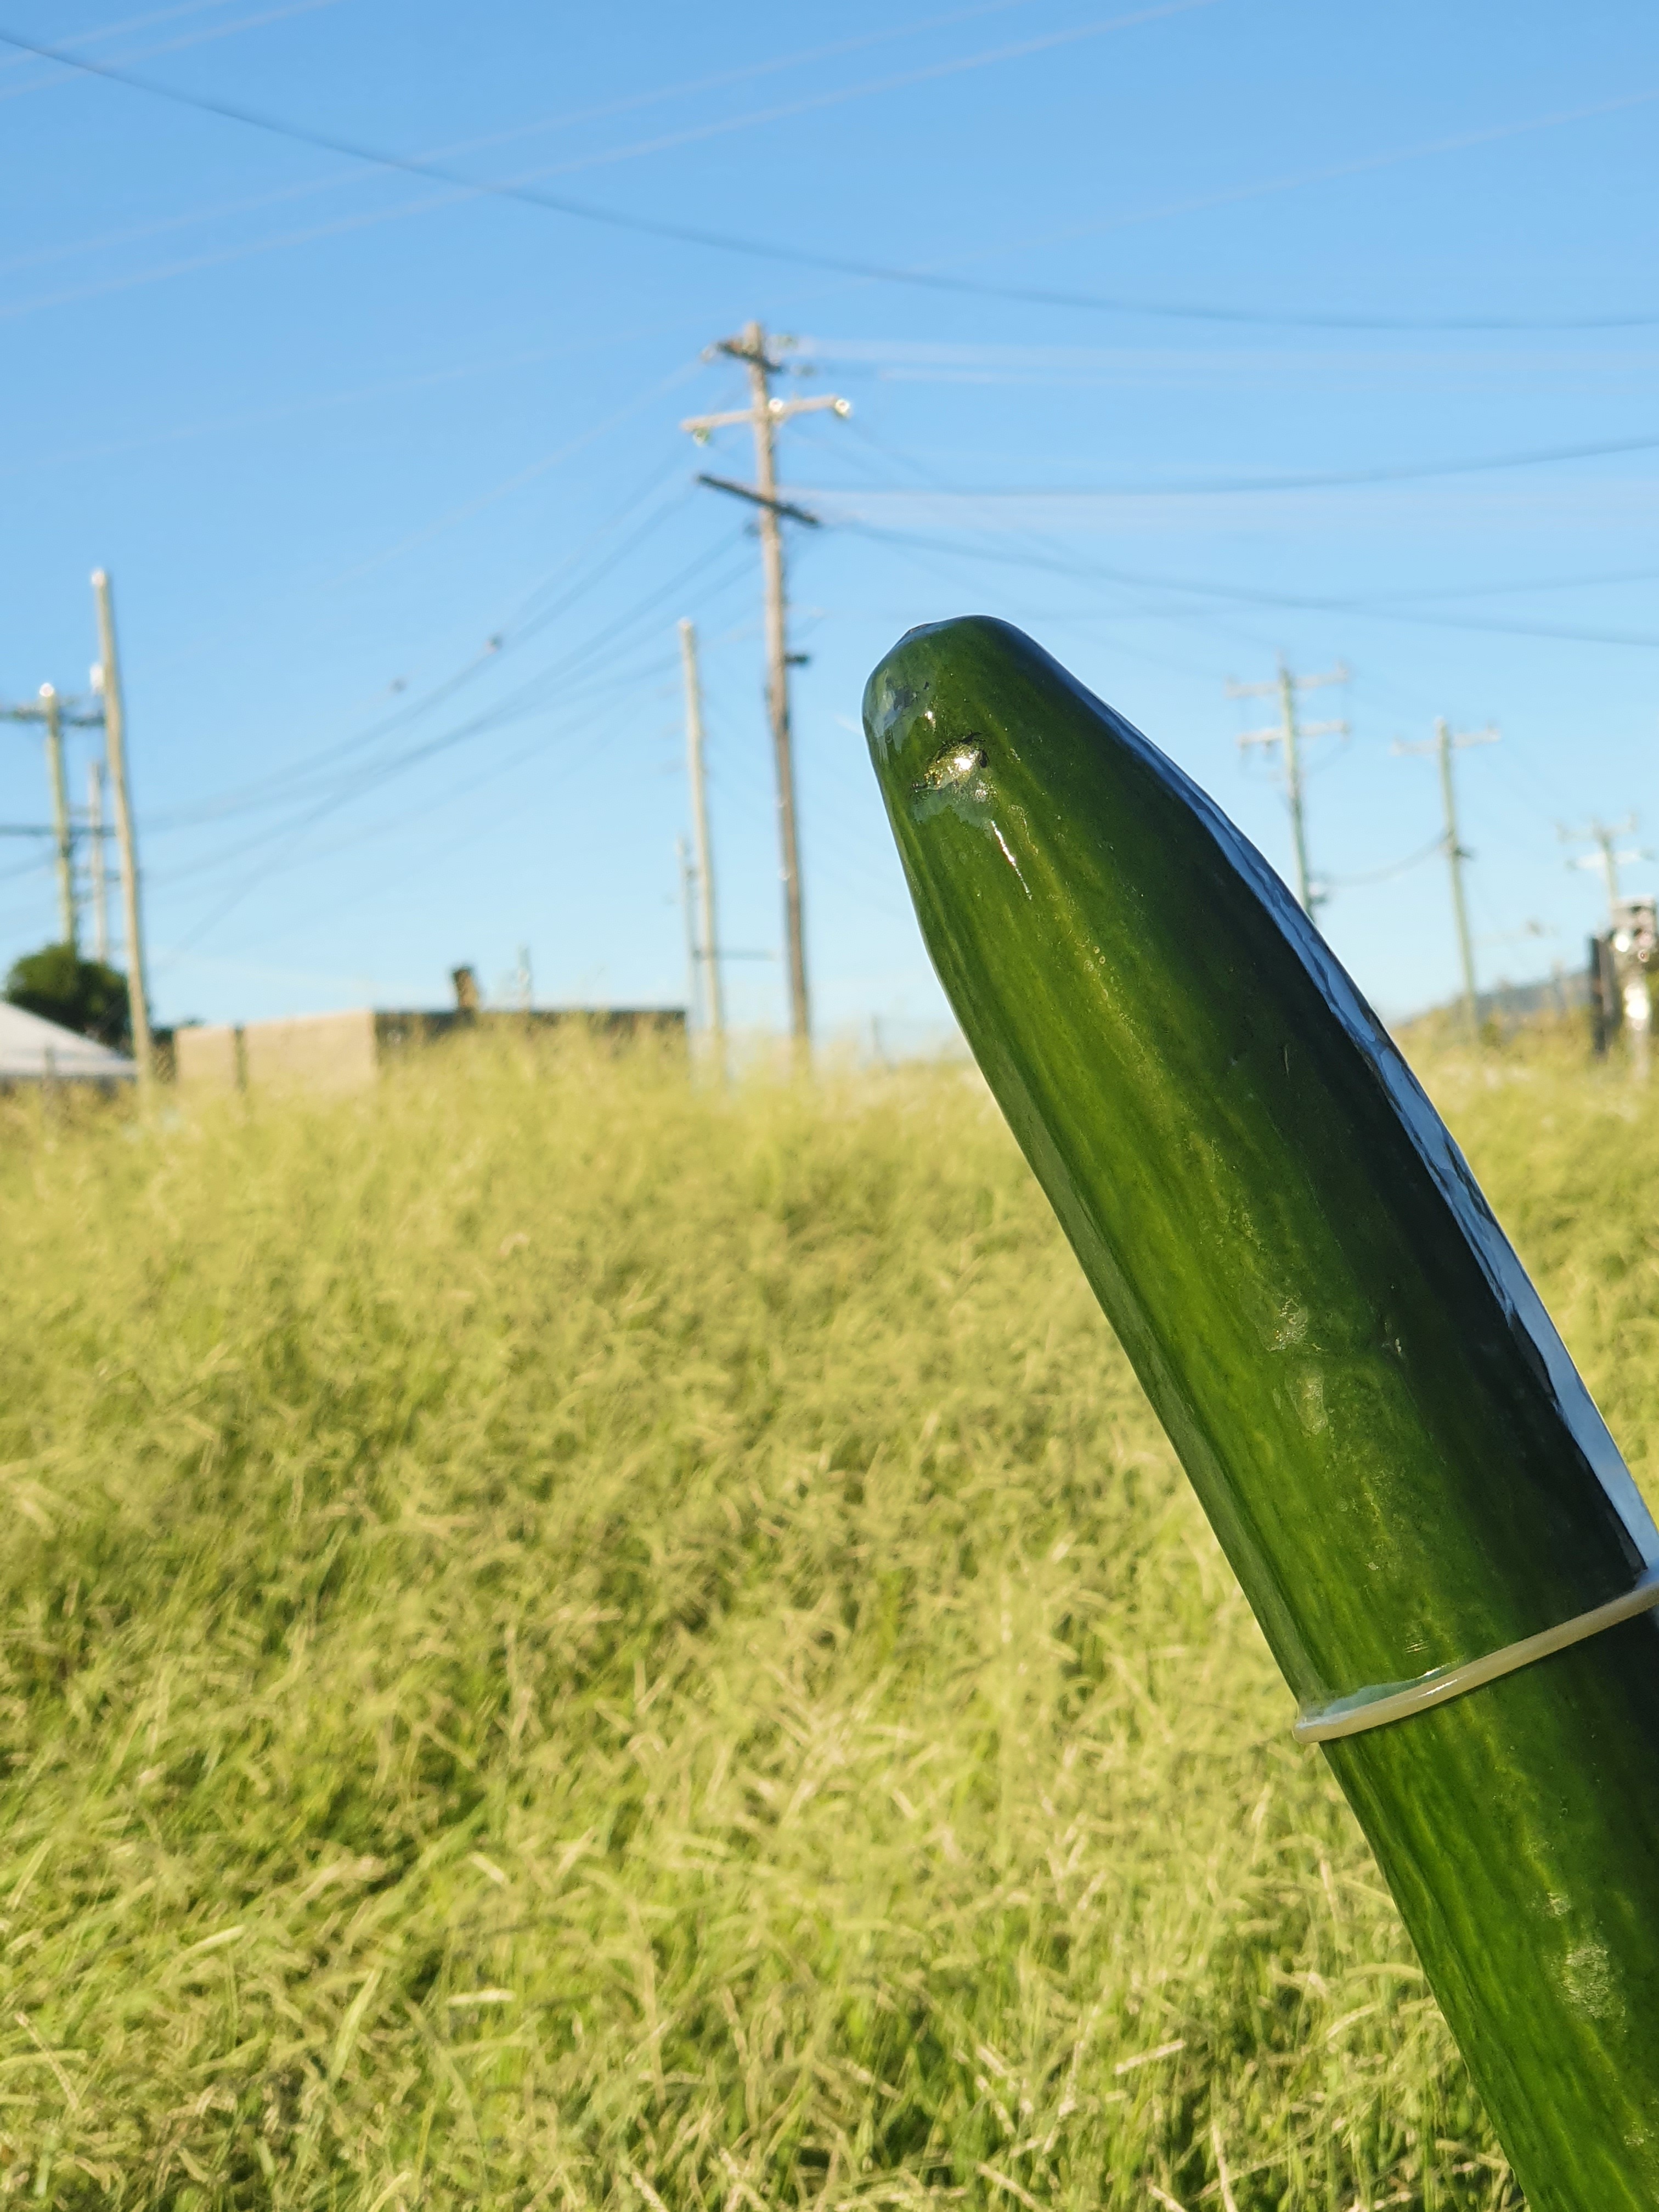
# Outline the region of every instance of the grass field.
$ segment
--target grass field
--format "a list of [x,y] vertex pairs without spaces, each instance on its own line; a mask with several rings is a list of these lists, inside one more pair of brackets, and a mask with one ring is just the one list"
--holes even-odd
[[[666,1061],[483,1040],[432,1052],[344,1104],[222,1106],[141,1132],[108,1115],[52,1121],[27,1100],[0,1109],[4,1368],[0,1638],[0,2193],[57,2206],[765,2208],[795,2205],[1495,2209],[1519,2203],[1377,1876],[1318,1758],[1290,1741],[1291,1702],[1125,1365],[982,1090],[958,1069],[698,1090]],[[1547,1039],[1474,1059],[1443,1051],[1426,1071],[1643,1480],[1659,1469],[1659,1143],[1644,1093]]]

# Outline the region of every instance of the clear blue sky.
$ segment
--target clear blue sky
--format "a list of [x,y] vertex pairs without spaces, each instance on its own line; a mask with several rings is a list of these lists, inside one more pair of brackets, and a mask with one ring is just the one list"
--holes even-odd
[[[881,1020],[901,1039],[940,1018],[855,727],[866,671],[909,624],[973,609],[1022,623],[1198,776],[1279,866],[1289,867],[1285,812],[1224,684],[1346,660],[1353,680],[1309,705],[1353,725],[1316,747],[1309,830],[1331,940],[1386,1012],[1446,996],[1455,969],[1442,863],[1363,882],[1427,848],[1439,827],[1432,767],[1389,745],[1496,720],[1504,740],[1459,763],[1483,977],[1577,965],[1599,894],[1567,865],[1556,824],[1638,810],[1657,845],[1659,16],[1632,0],[1564,7],[1202,0],[1112,11],[1094,0],[773,9],[446,8],[406,0],[185,0],[164,8],[15,0],[0,29],[292,127],[654,224],[774,244],[774,258],[586,219],[361,161],[0,47],[6,508],[0,696],[84,688],[93,637],[88,571],[105,564],[117,586],[158,1016],[229,1018],[360,1003],[441,1005],[459,960],[496,987],[527,945],[543,1002],[678,1002],[686,988],[673,841],[688,823],[673,622],[691,615],[704,635],[723,939],[738,1019],[776,1022],[782,972],[753,536],[693,471],[750,471],[739,433],[697,455],[678,420],[739,399],[738,374],[702,349],[752,315],[799,339],[799,364],[855,407],[785,434],[783,472],[827,526],[792,541],[810,960],[823,1031]],[[37,847],[0,841],[0,962],[53,934],[52,887]],[[14,725],[0,754],[0,820],[46,818],[39,740]],[[812,258],[948,276],[955,290],[823,268]]]

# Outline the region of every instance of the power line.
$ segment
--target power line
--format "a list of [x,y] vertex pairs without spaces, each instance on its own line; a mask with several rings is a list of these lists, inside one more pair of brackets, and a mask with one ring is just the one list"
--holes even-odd
[[[228,0],[182,0],[182,3],[75,33],[61,41],[66,48],[84,46],[131,32],[148,28],[158,23],[228,5]],[[0,64],[0,70],[11,70],[24,66],[31,57],[19,54]]]
[[[550,737],[543,734],[455,785],[389,820],[356,832],[322,851],[275,864],[266,875],[280,873],[286,867],[325,856],[328,851],[359,848],[367,837],[377,837],[398,830],[474,794],[551,745],[567,742],[575,732],[568,727]],[[587,689],[580,695],[584,702],[626,691],[659,676],[670,676],[672,656],[664,655],[643,667],[635,666],[624,678]],[[333,900],[325,910],[337,916],[375,894],[375,883],[361,884],[349,898]],[[704,579],[703,597],[717,599],[738,581],[743,568],[734,567],[710,586]],[[463,847],[498,826],[499,816],[490,813],[477,830],[461,838]],[[451,858],[458,848],[454,836],[447,834],[443,845],[428,856]],[[189,939],[173,950],[170,957],[184,954],[204,930],[199,923]],[[672,681],[658,687],[652,696],[667,698],[673,690]],[[738,632],[729,626],[714,641],[728,643]],[[570,703],[570,693],[562,693],[562,703]],[[586,722],[583,728],[592,736],[594,726]],[[727,951],[726,958],[749,957]]]
[[[1544,638],[1556,641],[1659,649],[1659,635],[1415,612],[1410,605],[1389,605],[1389,601],[1454,600],[1483,592],[1553,588],[1553,580],[1435,591],[1417,586],[1405,592],[1376,593],[1350,599],[1322,599],[1135,573],[1081,560],[1061,549],[1059,540],[1024,531],[1018,532],[1033,550],[1026,552],[930,538],[914,532],[844,520],[838,526],[903,550],[915,560],[918,546],[951,561],[985,561],[1032,568],[1077,580],[1097,578],[1131,588],[1170,591],[1184,596],[1228,599],[1245,605],[1360,615],[1363,618],[1478,633]],[[913,456],[888,447],[856,418],[852,426],[854,434],[878,453],[927,480],[933,489],[949,489],[937,473]],[[1650,571],[1632,571],[1599,578],[1557,580],[1566,583],[1649,580]],[[1152,614],[1152,619],[1188,618]]]
[[678,462],[672,460],[574,550],[553,577],[535,587],[501,626],[460,667],[412,701],[394,708],[352,737],[325,746],[252,785],[243,786],[198,806],[155,817],[149,826],[158,832],[276,806],[301,795],[317,772],[336,769],[342,759],[430,712],[572,608],[689,498],[684,487],[605,560],[592,564],[559,600],[530,615],[538,597],[672,475],[678,475]]
[[[1427,462],[1390,465],[1348,471],[1256,477],[1223,477],[1103,485],[969,486],[940,485],[934,495],[953,500],[991,501],[1037,499],[1066,502],[1125,498],[1244,495],[1349,487],[1498,471],[1659,449],[1659,434],[1644,434],[1635,437]],[[805,493],[829,502],[884,494],[887,489],[852,487]]]
[[1364,597],[1343,599],[1285,592],[1200,580],[1130,571],[1103,564],[941,540],[921,532],[848,520],[837,526],[873,541],[906,549],[918,544],[948,556],[1042,569],[1075,579],[1093,577],[1134,589],[1163,591],[1190,598],[1212,598],[1248,606],[1345,615],[1373,621],[1538,639],[1659,650],[1659,635],[1436,615],[1382,605]]
[[[297,836],[246,884],[238,886],[188,931],[185,937],[168,949],[168,962],[184,956],[241,903],[244,893],[274,878],[341,851],[360,852],[366,843],[418,822],[441,808],[449,815],[457,803],[533,755],[570,739],[576,732],[568,728],[556,732],[550,740],[545,733],[481,773],[471,773],[465,781],[386,820],[354,830],[328,845],[299,853],[293,850]],[[375,884],[363,882],[362,869],[354,872],[358,888],[348,898],[334,898],[318,911],[338,915],[374,894]],[[602,692],[616,695],[647,674],[666,672],[671,663],[665,655],[658,670],[632,672],[627,680],[600,687]],[[437,852],[448,859],[458,848],[452,822]],[[478,835],[500,829],[499,810],[486,816]],[[523,720],[531,708],[514,719]]]
[[[307,810],[258,833],[230,853],[215,854],[205,865],[212,868],[235,864],[264,846],[284,839],[289,848],[319,821],[369,789],[476,736],[534,711],[549,683],[560,682],[562,702],[573,703],[568,677],[614,642],[621,633],[655,617],[665,602],[678,597],[689,586],[700,582],[706,597],[728,586],[748,563],[745,550],[740,562],[710,582],[707,555],[678,574],[616,622],[530,680],[507,701],[397,755],[366,763]],[[280,856],[268,866],[240,878],[234,888],[173,948],[175,953],[186,949],[227,915],[247,894],[286,864]],[[164,881],[176,882],[190,870],[174,870]],[[621,689],[639,680],[636,671],[623,679]]]
[[873,95],[913,89],[917,86],[1049,52],[1118,31],[1218,4],[1220,0],[1162,0],[1162,3],[1127,15],[1065,27],[1000,48],[938,61],[884,78],[822,90],[767,109],[696,125],[653,139],[586,155],[539,173],[565,174],[668,150],[760,125],[789,120]]
[[[124,58],[125,61],[146,60],[208,43],[338,3],[338,0],[289,0],[289,3],[188,33]],[[39,78],[0,90],[0,101],[9,101],[37,91],[50,88],[58,80],[50,76]],[[68,45],[85,44],[100,36],[114,33],[94,32],[64,42]],[[167,11],[170,14],[195,12],[186,9]],[[224,0],[215,0],[215,4],[224,4]]]
[[536,461],[440,517],[436,521],[329,579],[329,587],[359,578],[398,556],[428,543],[459,522],[467,520],[591,446],[604,434],[637,415],[694,374],[699,363],[695,360],[682,363],[666,377]]
[[[1166,319],[1264,327],[1391,331],[1606,330],[1659,325],[1659,313],[1557,317],[1413,317],[1293,313],[1111,296],[1055,288],[1000,284],[935,270],[909,269],[615,210],[549,192],[529,182],[480,180],[428,157],[400,155],[352,138],[293,123],[238,102],[186,92],[129,68],[100,63],[0,27],[0,44],[172,104],[368,165],[445,184],[471,195],[507,200],[617,230],[871,282],[1035,305]],[[1126,27],[1212,3],[1214,0],[1168,0],[1168,4],[1139,10],[1097,28]],[[1627,106],[1659,96],[1658,91],[1632,94],[1602,106]]]
[[1352,875],[1326,877],[1326,882],[1333,890],[1366,887],[1394,879],[1421,865],[1431,857],[1445,850],[1444,835],[1437,835],[1433,839],[1402,860],[1382,867]]
[[[439,160],[493,148],[550,131],[562,130],[798,68],[809,67],[862,50],[1030,5],[1031,0],[980,0],[980,4],[900,25],[886,26],[851,38],[682,82],[438,147],[420,158]],[[356,167],[230,202],[219,201],[179,215],[0,261],[0,271],[10,271],[80,253],[125,246],[166,233],[311,197],[360,179],[362,170]],[[154,16],[64,40],[63,47],[78,46],[165,16]],[[21,68],[33,56],[24,52],[0,64],[0,70]],[[191,0],[191,7],[163,13],[191,12],[203,5],[225,5],[228,0]]]

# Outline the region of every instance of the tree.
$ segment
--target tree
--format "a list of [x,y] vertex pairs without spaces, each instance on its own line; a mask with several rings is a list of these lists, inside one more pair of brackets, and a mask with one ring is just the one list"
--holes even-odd
[[110,1046],[125,1048],[130,1041],[130,1006],[125,975],[105,963],[82,958],[72,945],[59,942],[19,958],[9,969],[5,986],[5,1000],[27,1011]]

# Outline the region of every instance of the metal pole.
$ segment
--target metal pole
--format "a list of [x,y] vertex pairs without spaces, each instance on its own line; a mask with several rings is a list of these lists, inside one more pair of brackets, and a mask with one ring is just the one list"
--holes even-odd
[[1294,681],[1282,656],[1279,666],[1278,684],[1281,711],[1281,733],[1287,798],[1291,823],[1297,896],[1304,912],[1312,913],[1305,833]]
[[1479,1030],[1478,997],[1473,947],[1466,903],[1462,867],[1466,855],[1461,845],[1456,814],[1452,765],[1453,743],[1446,719],[1437,720],[1435,744],[1440,777],[1455,920],[1459,944],[1466,1018],[1472,1036]]
[[96,758],[89,763],[88,819],[89,840],[89,884],[93,919],[94,957],[101,965],[108,963],[109,946],[105,851],[104,846],[103,763]]
[[141,1096],[148,1097],[155,1082],[141,912],[141,891],[127,769],[124,707],[109,579],[102,569],[93,572],[92,581],[96,603],[106,745],[114,805],[115,827],[121,860],[124,916],[133,1049]]
[[715,1055],[723,1061],[725,1023],[716,921],[714,868],[707,809],[703,729],[696,629],[693,621],[683,618],[678,624],[685,688],[689,783],[690,787],[694,848],[701,913],[701,956],[704,981],[703,1006]]
[[750,379],[758,489],[762,496],[759,515],[765,594],[765,629],[768,669],[768,707],[775,750],[782,878],[784,890],[792,1035],[798,1050],[805,1050],[810,1040],[810,1010],[804,940],[804,919],[798,843],[790,710],[784,556],[776,498],[774,422],[764,330],[757,321],[744,329],[743,347]]
[[51,782],[60,923],[60,941],[78,951],[78,929],[68,799],[66,787],[61,715],[55,687],[47,683],[40,688],[46,726],[49,778]]

